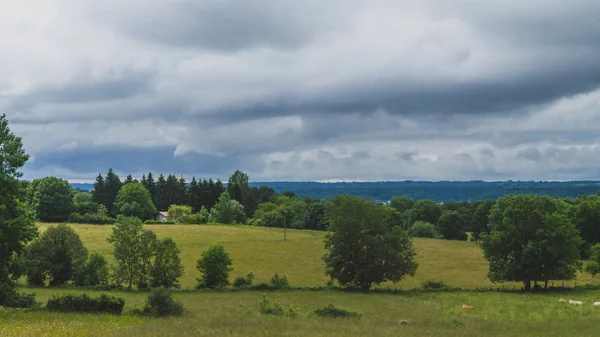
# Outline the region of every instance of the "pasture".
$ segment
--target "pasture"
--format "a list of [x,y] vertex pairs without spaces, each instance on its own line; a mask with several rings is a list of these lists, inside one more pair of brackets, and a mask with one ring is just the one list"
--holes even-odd
[[[600,291],[583,290],[537,294],[486,292],[461,292],[445,293],[403,292],[399,294],[351,293],[328,290],[317,291],[295,290],[289,291],[266,292],[267,298],[297,308],[300,316],[293,318],[260,315],[259,306],[263,291],[221,292],[177,292],[175,296],[189,311],[185,316],[161,319],[132,316],[128,313],[131,309],[143,307],[147,292],[112,291],[115,295],[124,297],[127,302],[123,316],[32,312],[0,308],[0,336],[168,336],[397,336],[563,336],[568,335],[595,336],[600,319],[600,308],[591,305],[600,299]],[[146,225],[161,237],[170,236],[177,242],[185,269],[181,282],[183,288],[193,288],[199,275],[195,267],[197,258],[211,242],[222,242],[233,259],[233,270],[229,280],[253,270],[257,282],[267,282],[275,272],[287,276],[293,287],[324,286],[327,280],[321,258],[325,253],[323,246],[324,232],[288,230],[287,241],[283,241],[283,229],[215,225]],[[486,279],[487,265],[475,243],[426,239],[415,239],[419,268],[415,276],[396,285],[386,284],[381,287],[408,289],[417,287],[425,280],[441,280],[452,286],[467,288],[497,287],[512,288],[512,284],[493,285]],[[106,241],[112,226],[73,225],[89,251],[102,252],[112,262],[112,248]],[[327,305],[331,301],[338,307],[362,312],[361,319],[322,318],[312,315],[313,310]],[[83,292],[74,288],[58,289],[22,287],[22,291],[36,293],[38,301],[44,303],[54,294]],[[558,302],[559,297],[584,301],[582,307]],[[581,274],[577,283],[594,282],[588,274]],[[403,326],[398,322],[404,318],[411,323]],[[461,309],[462,304],[472,305],[474,309]],[[98,295],[97,291],[85,290],[89,295]],[[40,224],[41,232],[47,228],[48,224]]]

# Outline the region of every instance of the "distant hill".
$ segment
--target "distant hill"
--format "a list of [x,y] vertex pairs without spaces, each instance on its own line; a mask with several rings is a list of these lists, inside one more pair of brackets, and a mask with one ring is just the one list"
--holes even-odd
[[[407,196],[415,200],[426,199],[432,199],[439,202],[452,201],[472,201],[496,199],[507,194],[524,194],[529,193],[559,197],[576,197],[580,195],[596,194],[600,188],[600,181],[539,182],[531,181],[514,181],[494,182],[472,181],[442,181],[438,182],[422,181],[391,181],[389,182],[339,182],[331,183],[309,182],[251,182],[250,186],[269,186],[279,193],[291,191],[300,197],[309,196],[320,199],[328,199],[340,194],[346,194],[363,197],[370,197],[378,201],[388,201],[394,196]],[[72,187],[87,190],[93,190],[93,184],[83,184],[71,183]]]

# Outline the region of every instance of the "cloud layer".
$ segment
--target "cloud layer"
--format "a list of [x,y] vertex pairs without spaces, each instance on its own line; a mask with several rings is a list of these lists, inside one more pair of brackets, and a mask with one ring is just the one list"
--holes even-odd
[[473,180],[525,179],[542,180],[600,179],[600,39],[599,2],[593,0],[516,2],[505,0],[478,1],[428,0],[417,3],[406,1],[310,1],[152,0],[148,1],[28,0],[3,4],[0,19],[0,111],[7,114],[13,130],[23,137],[27,151],[34,157],[24,169],[27,178],[56,175],[75,181],[90,180],[110,167],[123,174],[151,171],[226,179],[235,168],[248,172],[252,180]]

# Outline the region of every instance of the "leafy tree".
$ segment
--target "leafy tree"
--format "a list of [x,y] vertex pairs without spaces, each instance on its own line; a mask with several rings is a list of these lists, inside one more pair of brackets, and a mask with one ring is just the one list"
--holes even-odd
[[78,205],[82,203],[89,203],[93,202],[92,198],[92,194],[88,192],[78,192],[74,194],[73,201],[76,205]]
[[238,201],[231,199],[228,193],[224,192],[219,198],[219,202],[212,208],[211,213],[211,219],[216,222],[226,224],[241,223],[245,223],[245,215],[243,207]]
[[82,266],[77,271],[74,282],[77,286],[87,286],[108,285],[109,279],[109,274],[108,263],[104,256],[99,253],[95,252],[89,255],[87,263]]
[[388,229],[384,222],[384,208],[371,200],[342,195],[333,198],[330,212],[329,227],[330,232],[326,235],[325,248],[329,251],[323,258],[326,264],[326,274],[335,279],[342,285],[368,290],[374,284],[379,284],[388,280],[397,282],[407,275],[415,275],[418,265],[414,260],[416,254],[411,241],[406,232],[399,227]]
[[437,230],[442,236],[443,238],[451,240],[467,240],[467,235],[464,230],[465,226],[465,220],[461,214],[457,211],[445,211],[439,219],[438,221]]
[[394,208],[401,213],[405,213],[410,210],[413,206],[415,202],[414,200],[406,196],[393,196],[390,202],[390,207]]
[[140,258],[139,263],[139,275],[136,281],[136,286],[141,289],[146,288],[150,285],[151,279],[151,272],[153,268],[152,263],[152,259],[156,257],[159,241],[156,236],[154,232],[150,230],[142,230],[140,237],[139,254]]
[[472,226],[471,231],[475,240],[479,240],[481,233],[489,233],[488,224],[488,216],[493,205],[494,207],[495,201],[485,201],[476,208],[471,222]]
[[74,208],[72,191],[67,181],[56,177],[41,178],[35,189],[33,203],[36,214],[40,221],[51,222],[63,222],[67,220]]
[[438,236],[437,230],[436,230],[435,226],[429,223],[421,221],[418,221],[411,226],[409,230],[409,235],[413,237],[428,238],[437,238]]
[[132,182],[122,186],[117,195],[115,202],[114,208],[118,214],[121,214],[127,216],[134,216],[143,220],[152,219],[157,212],[156,208],[152,202],[150,194],[146,188],[141,184]]
[[57,226],[51,226],[36,240],[31,243],[28,247],[25,259],[27,267],[27,277],[30,284],[39,286],[44,284],[47,279],[49,279],[50,285],[55,286],[62,285],[73,279],[76,271],[84,265],[87,259],[87,251],[82,242],[78,234],[69,226],[65,224],[60,224]]
[[254,214],[250,212],[250,209],[254,210],[256,207],[249,207],[251,203],[254,203],[251,199],[249,183],[249,179],[248,175],[238,170],[236,170],[230,177],[228,181],[227,187],[227,191],[232,200],[238,201],[244,208],[247,216],[251,216]]
[[225,250],[222,244],[213,243],[207,250],[203,252],[197,263],[197,268],[202,275],[198,280],[199,284],[198,285],[199,288],[215,288],[229,285],[228,277],[229,272],[233,270],[231,267],[232,261],[229,255]]
[[143,229],[143,222],[138,218],[119,215],[117,221],[107,242],[113,244],[115,262],[113,276],[117,284],[127,283],[130,289],[134,283],[143,285],[148,277],[146,273],[149,269],[149,259],[154,256],[153,251],[152,233],[147,233],[152,231]]
[[423,221],[431,223],[435,225],[437,224],[439,218],[442,214],[442,207],[438,203],[432,200],[427,199],[423,200],[420,200],[415,203],[409,213],[409,223],[413,223],[417,221]]
[[168,216],[169,220],[171,220],[177,223],[178,222],[184,217],[189,215],[192,214],[192,207],[184,205],[171,205],[168,210]]
[[573,221],[580,232],[583,240],[592,244],[600,243],[600,198],[596,197],[590,198],[582,198],[578,199],[573,216]]
[[406,220],[403,214],[394,208],[390,207],[385,207],[384,210],[385,214],[384,219],[386,226],[390,229],[394,227],[400,227],[404,229],[408,229],[406,227]]
[[326,217],[326,205],[322,202],[318,202],[310,205],[307,209],[305,213],[304,220],[304,228],[312,230],[326,230],[328,225]]
[[151,269],[151,283],[152,287],[179,287],[178,279],[183,275],[183,267],[179,255],[180,251],[174,241],[170,238],[166,238],[156,243],[156,257]]
[[488,276],[492,282],[505,281],[522,281],[525,290],[532,290],[531,282],[545,282],[546,287],[549,280],[566,280],[574,278],[577,270],[581,268],[579,252],[578,248],[581,242],[577,229],[564,214],[566,206],[562,201],[543,196],[529,195],[509,195],[498,200],[491,210],[489,217],[489,224],[490,234],[483,234],[481,242],[485,258],[489,263],[489,269]]
[[584,271],[591,274],[593,278],[598,274],[600,273],[600,244],[596,244],[590,248],[590,255],[589,260],[584,263]]
[[25,245],[37,236],[37,228],[34,222],[33,215],[25,206],[26,192],[19,180],[22,175],[18,170],[26,163],[29,157],[22,148],[22,139],[10,132],[6,115],[2,114],[0,118],[0,305],[6,305],[17,296],[14,290],[14,284],[11,279],[17,279],[20,275],[19,263],[16,263],[22,255]]

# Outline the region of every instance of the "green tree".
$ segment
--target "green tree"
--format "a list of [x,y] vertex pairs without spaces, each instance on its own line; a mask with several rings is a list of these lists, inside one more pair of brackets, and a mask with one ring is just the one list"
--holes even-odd
[[109,275],[108,262],[102,254],[94,252],[89,255],[87,263],[77,270],[75,277],[74,282],[77,286],[94,286],[101,285],[106,286],[109,282]]
[[426,222],[418,221],[411,226],[409,230],[409,234],[411,237],[430,238],[437,238],[438,236],[437,230],[436,230],[435,226],[431,224]]
[[13,280],[21,276],[18,261],[22,255],[25,245],[37,236],[37,228],[34,222],[33,215],[27,208],[25,202],[26,192],[19,180],[23,174],[19,170],[27,161],[29,157],[22,148],[22,139],[10,132],[6,115],[2,114],[0,118],[0,305],[7,305],[16,295]]
[[141,183],[136,183],[132,182],[122,186],[116,197],[114,208],[118,214],[121,214],[127,216],[134,216],[143,220],[152,219],[157,212],[157,211],[151,199],[150,193],[148,191]]
[[409,223],[413,223],[419,221],[423,221],[431,223],[437,225],[438,220],[442,213],[442,207],[436,202],[432,200],[426,199],[415,202],[412,208],[409,213]]
[[578,199],[573,216],[573,221],[580,232],[583,240],[592,244],[600,243],[600,198],[594,196],[590,198],[582,198]]
[[590,249],[590,256],[588,261],[585,261],[584,266],[584,271],[591,274],[593,278],[598,274],[600,273],[600,244],[594,244]]
[[149,259],[154,256],[152,249],[154,248],[152,240],[152,234],[146,233],[152,231],[144,230],[142,221],[136,217],[129,217],[118,215],[117,221],[107,242],[113,244],[115,263],[113,267],[113,278],[117,284],[127,283],[129,288],[134,284],[144,284],[148,277],[147,273],[148,269]]
[[467,235],[464,229],[465,227],[465,220],[461,214],[457,211],[451,210],[453,211],[445,211],[439,219],[437,227],[437,232],[441,234],[443,238],[450,240],[467,240]]
[[44,284],[48,278],[51,286],[55,286],[62,285],[73,279],[76,271],[84,265],[87,259],[87,250],[84,246],[78,234],[69,226],[65,224],[60,224],[56,226],[51,226],[37,239],[28,246],[27,253],[25,257],[27,268],[27,276],[29,284],[38,286]]
[[379,284],[388,280],[398,282],[406,275],[415,275],[418,265],[415,261],[415,252],[411,241],[406,232],[401,227],[396,227],[390,230],[385,224],[384,208],[371,200],[358,198],[345,195],[341,195],[333,198],[329,218],[329,228],[330,232],[326,235],[325,246],[328,252],[323,258],[326,265],[326,274],[335,279],[342,285],[367,290],[374,284]]
[[198,288],[215,288],[229,285],[228,276],[229,278],[229,272],[233,270],[231,267],[232,261],[229,255],[225,250],[223,244],[213,243],[207,250],[203,252],[197,263],[197,268],[200,272],[202,276],[198,280]]
[[107,195],[106,184],[102,175],[100,174],[99,173],[94,184],[94,188],[92,192],[92,200],[97,203],[106,206]]
[[489,224],[490,234],[483,234],[481,242],[485,259],[489,261],[489,269],[488,276],[492,282],[507,281],[523,282],[524,290],[532,290],[531,282],[544,282],[546,287],[549,280],[566,280],[574,278],[577,270],[581,269],[580,257],[578,248],[581,242],[578,231],[565,215],[566,205],[562,201],[548,197],[528,194],[529,195],[509,195],[499,199],[492,208],[489,217]]
[[183,267],[179,255],[180,251],[175,242],[169,237],[157,242],[156,251],[156,257],[151,269],[151,283],[152,287],[179,287],[178,279],[183,275],[184,268]]
[[398,211],[403,214],[410,210],[413,206],[415,202],[414,200],[406,196],[393,196],[390,202],[390,206]]
[[245,215],[243,207],[238,201],[231,199],[228,193],[224,191],[219,198],[219,202],[211,209],[211,220],[215,222],[226,224],[245,223]]
[[252,207],[255,203],[251,196],[249,184],[249,179],[248,175],[238,170],[236,170],[229,178],[227,186],[227,191],[232,200],[238,201],[244,208],[247,216],[251,217],[256,207]]
[[325,203],[321,202],[317,202],[310,205],[307,209],[304,216],[304,228],[312,230],[326,230],[328,225],[326,217],[326,208]]
[[473,236],[474,240],[479,240],[481,233],[489,233],[488,224],[488,216],[491,209],[494,205],[496,201],[490,200],[485,201],[476,207],[471,224],[472,225],[471,229]]
[[74,194],[73,199],[74,203],[77,205],[83,203],[89,203],[93,202],[92,198],[92,194],[88,192],[78,192]]
[[106,174],[104,187],[105,189],[105,199],[102,203],[107,209],[109,213],[113,216],[117,214],[116,210],[114,208],[114,203],[118,193],[122,185],[122,184],[117,174],[110,168]]
[[168,216],[169,220],[171,220],[177,223],[184,217],[189,215],[192,214],[192,208],[191,206],[183,205],[176,205],[174,204],[169,207],[168,212]]
[[39,180],[34,193],[33,204],[37,217],[40,221],[49,222],[63,222],[68,220],[69,216],[74,211],[73,195],[72,190],[67,181],[56,177],[46,177]]

